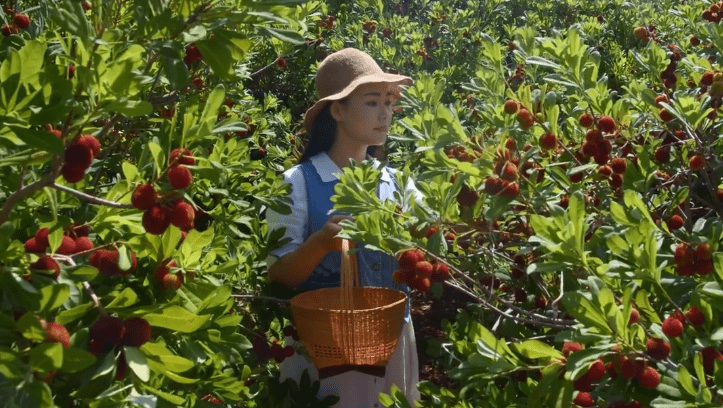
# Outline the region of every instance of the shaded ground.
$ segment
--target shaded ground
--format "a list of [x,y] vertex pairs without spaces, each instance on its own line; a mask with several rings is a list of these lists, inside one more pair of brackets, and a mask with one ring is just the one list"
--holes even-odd
[[465,299],[457,295],[450,290],[444,290],[441,298],[436,300],[431,293],[421,293],[417,291],[412,291],[411,300],[412,316],[419,359],[420,373],[420,381],[427,380],[438,386],[452,389],[456,387],[456,383],[448,378],[443,367],[426,354],[427,342],[431,339],[447,339],[441,327],[442,318],[453,322],[457,314],[456,309],[466,307]]

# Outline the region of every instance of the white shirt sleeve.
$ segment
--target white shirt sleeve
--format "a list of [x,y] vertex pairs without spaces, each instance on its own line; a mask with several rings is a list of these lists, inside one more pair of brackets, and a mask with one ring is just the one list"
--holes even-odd
[[279,228],[286,228],[284,238],[288,237],[292,240],[281,248],[275,250],[270,253],[266,260],[268,269],[279,258],[293,251],[303,243],[308,220],[308,210],[305,181],[302,170],[298,165],[284,172],[284,181],[291,184],[292,190],[289,196],[293,202],[291,206],[291,213],[287,215],[280,214],[268,208],[265,216],[269,232]]

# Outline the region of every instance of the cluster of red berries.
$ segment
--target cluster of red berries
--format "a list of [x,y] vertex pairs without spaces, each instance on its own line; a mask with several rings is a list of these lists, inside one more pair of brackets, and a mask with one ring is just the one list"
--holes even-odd
[[[185,232],[193,228],[195,217],[195,209],[191,204],[180,199],[164,202],[152,184],[140,184],[135,188],[131,198],[131,203],[135,208],[145,211],[142,220],[142,224],[148,233],[159,235],[163,234],[172,223]],[[194,165],[195,161],[190,150],[178,148],[173,150],[170,155],[170,166],[167,172],[167,178],[172,187],[176,189],[182,189],[189,186],[193,178],[186,165]]]
[[698,328],[704,325],[706,320],[703,312],[698,307],[692,306],[686,310],[684,314],[678,311],[674,312],[663,321],[662,330],[665,335],[670,338],[675,338],[681,336],[685,330],[686,320],[690,322],[693,327]]
[[656,31],[656,26],[652,25],[647,26],[639,26],[634,29],[633,32],[635,39],[644,43],[647,43],[652,40],[656,42],[659,42]]
[[336,19],[336,16],[332,15],[328,15],[325,19],[318,22],[317,25],[322,28],[329,29],[333,29],[334,27],[334,23]]
[[702,14],[702,18],[706,21],[716,23],[720,22],[723,17],[723,13],[721,13],[723,10],[723,2],[717,2],[710,5],[708,9],[704,10]]
[[365,34],[371,34],[375,32],[377,27],[377,23],[375,21],[369,20],[365,22],[364,22],[362,27]]
[[[70,255],[90,250],[94,247],[94,243],[88,237],[91,228],[84,224],[82,225],[73,225],[67,228],[62,238],[61,244],[56,252],[62,255]],[[27,240],[24,245],[25,251],[29,253],[42,254],[46,253],[49,248],[49,228],[40,228],[33,237]],[[50,256],[41,256],[37,261],[30,265],[31,270],[41,271],[44,270],[53,272],[51,276],[54,280],[60,275],[60,268],[58,263]],[[25,279],[31,280],[29,277]]]
[[[596,383],[602,380],[607,375],[614,379],[619,375],[627,379],[637,379],[639,384],[643,387],[649,389],[655,389],[659,385],[661,378],[657,369],[648,365],[646,361],[642,360],[632,359],[623,354],[614,354],[611,360],[606,364],[603,359],[599,359],[592,363],[584,374],[573,382],[573,387],[578,393],[574,401],[577,405],[585,407],[593,407],[596,403],[590,393],[594,388]],[[583,345],[577,342],[564,342],[562,349],[562,353],[564,357],[563,363],[572,354],[584,349]],[[634,406],[641,406],[638,403]]]
[[676,267],[676,274],[683,276],[691,276],[695,274],[702,275],[706,275],[712,272],[714,268],[714,263],[712,259],[713,253],[713,246],[709,243],[698,243],[695,247],[689,243],[681,243],[676,246],[674,254],[674,259]]
[[666,89],[674,89],[677,82],[677,77],[675,73],[677,66],[678,62],[682,59],[682,54],[678,47],[674,44],[670,43],[666,45],[670,52],[670,61],[666,68],[659,75]]
[[[516,91],[519,86],[525,81],[526,77],[525,65],[518,65],[515,70],[514,74],[509,77],[508,81],[513,91]],[[514,47],[514,42],[512,42],[512,47]],[[508,43],[508,48],[510,47],[510,43]]]
[[100,141],[91,135],[87,134],[76,138],[64,149],[64,163],[61,169],[61,173],[67,182],[74,183],[83,179],[86,171],[94,159],[100,152]]
[[406,284],[412,289],[422,292],[426,292],[431,286],[431,282],[442,282],[449,279],[451,275],[447,265],[436,261],[431,262],[426,260],[423,252],[417,249],[403,251],[398,257],[398,263],[399,269],[394,271],[392,277],[393,281],[398,284]]
[[[124,320],[118,317],[112,316],[101,316],[93,325],[90,330],[90,334],[89,351],[96,356],[114,349],[118,346],[123,346],[140,347],[151,339],[152,333],[150,324],[144,319],[140,317],[134,317]],[[121,381],[126,377],[127,365],[123,352],[121,352],[118,360],[115,379]]]
[[172,272],[172,269],[177,268],[177,263],[171,259],[162,260],[157,267],[154,275],[155,279],[165,290],[174,291],[179,289],[183,284],[185,280],[184,275],[181,271],[176,272]]
[[[687,139],[685,132],[681,131],[672,132],[664,131],[655,131],[650,134],[655,137],[663,140],[662,144],[658,147],[654,153],[654,158],[657,163],[662,164],[669,163],[671,156],[671,147],[679,141],[682,141]],[[664,109],[661,109],[660,113],[659,113],[662,120],[668,121],[672,120],[672,115]],[[656,98],[656,100],[667,101],[667,95],[664,100],[662,94]]]
[[118,265],[120,253],[118,249],[99,249],[92,254],[89,260],[89,265],[96,267],[101,275],[105,277],[122,276],[127,276],[135,272],[137,268],[137,258],[134,252],[128,249],[128,254],[131,264],[128,269],[124,270]]
[[[255,337],[252,341],[253,348],[260,362],[264,362],[272,358],[279,364],[283,362],[287,358],[292,357],[295,353],[294,347],[290,345],[283,346],[280,344],[278,339],[274,339],[270,345],[265,337],[260,335]],[[296,329],[291,326],[288,326],[284,328],[283,332],[285,336],[292,336],[294,340],[299,340],[298,334],[296,333]]]
[[4,24],[1,30],[3,36],[7,37],[14,34],[18,34],[20,29],[27,29],[30,24],[30,20],[27,14],[22,13],[18,13],[12,8],[5,8],[4,10],[5,14],[12,17],[12,24]]

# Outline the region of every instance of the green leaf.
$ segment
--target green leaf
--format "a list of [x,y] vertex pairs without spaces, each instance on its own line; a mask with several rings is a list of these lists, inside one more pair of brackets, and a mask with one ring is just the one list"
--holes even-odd
[[17,324],[17,328],[20,333],[27,339],[34,342],[40,342],[44,341],[45,337],[45,331],[42,326],[37,316],[32,312],[27,312],[18,320]]
[[181,252],[182,256],[181,263],[184,267],[190,267],[200,259],[203,249],[212,242],[214,235],[213,227],[209,227],[205,232],[200,232],[193,228],[188,234],[181,246]]
[[130,118],[148,115],[153,112],[153,106],[149,102],[133,100],[116,100],[105,106],[105,110],[122,114]]
[[198,316],[179,306],[171,306],[162,310],[161,313],[151,313],[144,316],[151,326],[166,328],[170,330],[185,333],[191,333],[196,331],[208,323],[210,323],[210,316],[206,315]]
[[587,299],[584,295],[578,292],[564,292],[562,299],[563,303],[568,311],[580,322],[587,327],[593,328],[597,328],[600,333],[607,334],[613,333],[608,324],[605,316],[595,307],[591,301]]
[[98,269],[92,266],[86,265],[74,267],[67,269],[69,279],[79,282],[86,281],[92,281],[99,273]]
[[0,374],[10,379],[19,378],[24,374],[22,369],[23,363],[20,359],[20,355],[15,351],[11,349],[7,348],[0,348]]
[[131,260],[127,246],[123,245],[118,250],[118,256],[117,265],[121,271],[127,271],[131,269],[132,265]]
[[47,373],[61,368],[63,364],[63,345],[57,342],[51,342],[49,343],[43,343],[32,348],[29,353],[31,366],[36,371]]
[[528,340],[521,343],[511,344],[510,347],[513,351],[521,355],[526,358],[532,359],[547,358],[562,358],[562,353],[549,345],[537,340]]
[[153,142],[149,142],[148,145],[150,151],[156,165],[156,175],[160,174],[161,171],[164,167],[165,161],[165,157],[163,153],[162,148],[157,144]]
[[138,378],[140,380],[143,382],[148,382],[150,378],[150,370],[145,356],[138,348],[125,346],[123,347],[124,353],[125,358],[128,365]]
[[40,313],[46,314],[58,308],[70,298],[70,288],[65,284],[55,284],[42,287],[40,290],[41,296],[41,304]]
[[303,36],[299,33],[291,30],[266,27],[261,27],[259,31],[263,34],[270,35],[277,38],[282,41],[289,43],[293,45],[300,45],[304,44],[305,40]]
[[120,292],[109,304],[104,307],[107,309],[123,309],[131,306],[138,302],[138,296],[129,286]]
[[691,375],[687,369],[682,365],[678,365],[678,380],[682,387],[686,392],[692,396],[695,396],[697,392],[693,384]]
[[180,229],[173,225],[167,228],[162,237],[162,258],[165,259],[170,258],[175,251],[177,246],[181,239],[181,233]]
[[75,347],[71,347],[64,350],[63,357],[62,370],[69,373],[79,372],[93,365],[96,360],[95,356],[90,352]]
[[43,130],[38,130],[11,125],[7,127],[10,128],[17,137],[29,146],[40,150],[48,152],[54,155],[62,155],[64,151],[62,140],[52,134]]

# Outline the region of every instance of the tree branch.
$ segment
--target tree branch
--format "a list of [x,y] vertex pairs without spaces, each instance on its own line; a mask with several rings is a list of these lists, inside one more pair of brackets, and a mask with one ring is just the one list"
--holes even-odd
[[102,205],[114,208],[135,208],[130,204],[123,204],[115,202],[102,199],[95,196],[84,193],[70,188],[66,186],[51,183],[50,186],[58,190],[65,192],[74,196],[82,200],[95,204]]

